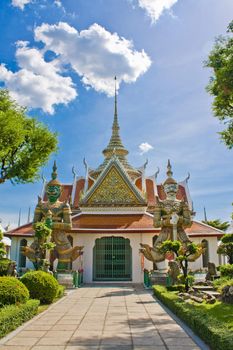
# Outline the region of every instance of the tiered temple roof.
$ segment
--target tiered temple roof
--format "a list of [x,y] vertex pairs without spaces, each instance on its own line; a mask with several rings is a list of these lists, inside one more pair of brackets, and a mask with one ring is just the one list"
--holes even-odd
[[[59,201],[69,201],[72,211],[72,227],[71,232],[75,233],[86,232],[90,233],[94,232],[119,233],[130,232],[134,233],[145,232],[149,232],[158,235],[160,230],[153,227],[153,212],[159,200],[164,200],[166,197],[164,190],[163,185],[157,183],[157,176],[145,177],[145,165],[139,170],[131,166],[127,160],[128,151],[124,146],[120,137],[117,109],[117,95],[115,89],[115,97],[114,118],[112,128],[112,134],[108,145],[103,151],[105,159],[103,163],[95,170],[87,171],[86,177],[81,177],[77,178],[75,172],[72,184],[62,184],[62,193]],[[194,220],[192,226],[186,230],[189,236],[198,236],[202,235],[211,236],[222,236],[223,232],[207,225]],[[192,204],[188,186],[188,177],[183,181],[178,183],[177,199],[186,201],[192,211]],[[6,236],[33,236],[32,222],[7,232]],[[43,200],[47,200],[45,192],[46,183],[44,183]]]

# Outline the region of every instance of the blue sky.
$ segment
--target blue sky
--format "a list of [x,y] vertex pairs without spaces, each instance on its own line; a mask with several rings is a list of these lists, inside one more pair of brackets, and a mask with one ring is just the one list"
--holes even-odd
[[[57,160],[60,180],[69,184],[72,180],[72,165],[80,175],[84,175],[83,156],[92,168],[97,167],[103,159],[102,152],[110,137],[114,102],[112,96],[114,85],[113,77],[117,74],[119,83],[118,108],[122,140],[129,152],[129,162],[139,168],[148,157],[147,175],[151,175],[160,167],[159,183],[165,180],[167,158],[171,159],[175,178],[181,182],[190,171],[189,185],[197,219],[203,219],[203,209],[205,205],[209,219],[219,218],[229,221],[232,210],[233,192],[232,180],[233,176],[232,153],[220,142],[217,132],[223,128],[211,112],[211,98],[205,90],[211,72],[202,66],[214,42],[214,38],[220,34],[225,34],[228,23],[232,20],[233,0],[56,0],[1,0],[0,15],[1,32],[0,37],[0,85],[8,87],[14,98],[29,107],[29,113],[45,123],[59,134],[59,151],[42,171],[49,180],[53,159]],[[17,224],[19,208],[22,208],[22,223],[26,222],[28,207],[34,208],[42,187],[41,183],[12,186],[10,182],[0,186],[0,217],[4,223]],[[142,144],[150,145],[143,148]]]

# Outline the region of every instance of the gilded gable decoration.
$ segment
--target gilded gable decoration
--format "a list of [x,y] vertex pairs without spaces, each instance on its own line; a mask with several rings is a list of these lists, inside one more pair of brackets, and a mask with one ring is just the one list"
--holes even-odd
[[122,165],[116,156],[113,156],[107,165],[104,170],[97,179],[95,183],[83,197],[80,206],[119,206],[145,206],[146,202],[144,197],[132,182],[128,175],[125,171]]

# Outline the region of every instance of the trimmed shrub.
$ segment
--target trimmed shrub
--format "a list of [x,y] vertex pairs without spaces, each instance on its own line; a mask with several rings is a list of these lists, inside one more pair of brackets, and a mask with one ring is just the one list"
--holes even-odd
[[228,281],[232,280],[228,277],[220,277],[222,278],[215,279],[213,282],[214,287],[217,288],[218,291],[221,292],[221,288],[227,284],[228,282]]
[[226,277],[233,278],[233,264],[224,264],[226,265],[221,265],[219,268],[220,274],[221,272],[221,277]]
[[183,284],[178,284],[180,285],[176,285],[168,286],[167,289],[169,291],[175,291],[184,292],[185,290],[185,285]]
[[57,281],[53,276],[46,272],[40,271],[32,271],[25,273],[21,278],[21,280],[29,290],[30,296],[33,299],[39,299],[42,304],[48,304],[52,303],[52,302],[57,295],[59,287],[59,285]]
[[[199,305],[189,304],[181,300],[175,292],[168,292],[166,288],[162,286],[153,286],[153,290],[156,297],[171,310],[188,325],[193,329],[195,333],[199,335],[207,344],[209,344],[212,350],[232,350],[233,336],[232,329],[227,327],[225,321],[215,318],[207,312],[207,309],[203,308]],[[217,305],[221,310],[220,314],[224,313],[224,310],[221,305]],[[232,310],[227,305],[229,316]],[[215,306],[216,309],[216,303]]]
[[39,300],[29,300],[24,304],[16,305],[12,305],[6,306],[1,309],[0,310],[0,338],[4,337],[6,334],[12,331],[22,324],[23,322],[27,321],[33,317],[37,312],[39,304]]
[[60,285],[58,287],[56,298],[60,298],[64,296],[65,288],[64,286]]
[[7,305],[13,304],[24,303],[29,299],[29,292],[28,290],[23,283],[16,278],[14,277],[10,277],[4,276],[6,277],[0,277],[0,307]]
[[12,261],[6,258],[2,258],[1,260],[0,258],[0,276],[6,276],[11,262]]

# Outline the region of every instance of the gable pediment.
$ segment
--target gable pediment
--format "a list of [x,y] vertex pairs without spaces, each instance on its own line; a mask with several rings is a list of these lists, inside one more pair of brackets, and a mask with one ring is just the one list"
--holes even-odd
[[82,206],[139,206],[146,205],[145,198],[144,200],[143,196],[132,182],[117,159],[111,161],[105,169],[99,176],[95,183],[84,196],[80,204]]

